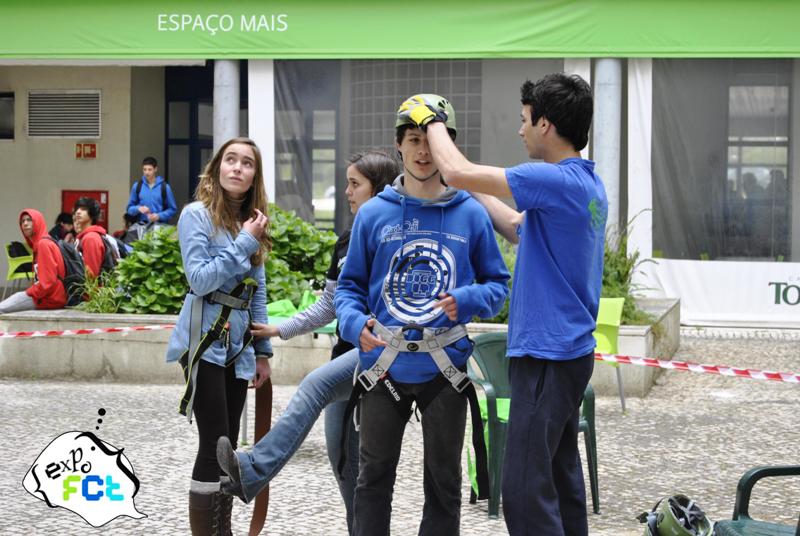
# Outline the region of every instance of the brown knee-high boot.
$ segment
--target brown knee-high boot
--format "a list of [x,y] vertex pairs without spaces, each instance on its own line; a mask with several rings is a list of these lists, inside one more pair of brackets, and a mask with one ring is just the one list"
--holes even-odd
[[232,536],[232,524],[231,520],[233,500],[233,496],[220,492],[217,494],[220,506],[219,525],[219,536]]
[[189,496],[189,513],[191,532],[193,536],[218,536],[219,530],[220,504],[219,498],[220,492],[208,493],[202,493],[194,491],[190,491]]

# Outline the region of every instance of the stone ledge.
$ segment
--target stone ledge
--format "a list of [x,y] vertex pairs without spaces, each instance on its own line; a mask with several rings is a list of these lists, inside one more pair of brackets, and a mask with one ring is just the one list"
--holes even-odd
[[[99,379],[107,381],[154,383],[184,383],[179,366],[164,361],[166,346],[171,330],[44,338],[0,339],[0,377],[64,379]],[[174,324],[178,315],[93,314],[71,309],[46,311],[32,311],[0,315],[0,331],[64,330],[69,329]],[[640,306],[660,319],[655,330],[648,326],[621,326],[619,336],[619,354],[670,359],[679,346],[679,300],[660,300],[648,299],[639,301]],[[328,335],[307,334],[285,341],[273,339],[274,356],[271,361],[274,384],[297,384],[307,373],[329,360],[332,340]],[[660,370],[624,364],[621,369],[626,396],[646,396]],[[596,363],[592,384],[598,394],[614,396],[617,392],[615,369],[603,363]],[[481,333],[507,330],[507,325],[470,323],[468,328],[471,337]]]

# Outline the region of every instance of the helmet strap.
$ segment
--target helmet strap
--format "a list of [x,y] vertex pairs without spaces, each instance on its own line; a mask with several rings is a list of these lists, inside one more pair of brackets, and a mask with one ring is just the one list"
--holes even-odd
[[400,157],[401,161],[403,161],[404,173],[406,173],[418,181],[423,182],[427,181],[434,176],[439,173],[438,168],[434,170],[431,174],[425,177],[419,177],[412,173],[407,167],[404,162],[402,153],[398,150],[398,154]]
[[419,177],[415,175],[409,170],[406,168],[403,170],[409,175],[415,179],[420,182],[425,182],[440,172],[438,169],[434,170],[431,174],[425,177]]

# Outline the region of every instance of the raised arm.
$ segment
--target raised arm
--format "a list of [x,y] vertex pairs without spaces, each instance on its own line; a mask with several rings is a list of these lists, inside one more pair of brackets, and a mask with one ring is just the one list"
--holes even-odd
[[475,164],[469,161],[457,148],[450,137],[443,123],[438,122],[427,125],[428,141],[436,164],[447,184],[456,188],[467,190],[485,207],[497,232],[512,243],[518,243],[517,228],[522,222],[523,218],[522,214],[504,204],[498,197],[512,197],[511,191],[503,168]]
[[459,151],[448,134],[444,123],[437,122],[427,125],[428,140],[436,165],[449,185],[460,189],[492,195],[496,197],[511,197],[511,192],[503,168],[472,163]]
[[502,236],[512,244],[518,244],[519,240],[518,230],[518,226],[522,224],[524,217],[522,213],[515,210],[494,196],[477,192],[472,192],[471,195],[485,208],[489,215],[494,229]]

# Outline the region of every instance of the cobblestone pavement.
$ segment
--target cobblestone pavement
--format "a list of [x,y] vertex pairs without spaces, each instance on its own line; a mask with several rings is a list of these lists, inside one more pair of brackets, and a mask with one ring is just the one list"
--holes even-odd
[[[100,383],[0,380],[2,473],[2,534],[188,534],[187,491],[196,441],[196,430],[174,411],[181,387]],[[600,397],[597,405],[599,473],[602,514],[589,516],[590,533],[603,536],[642,534],[641,525],[633,518],[663,496],[679,491],[696,499],[713,520],[731,516],[737,480],[748,467],[761,464],[800,463],[800,436],[797,425],[799,385],[665,371],[646,399],[628,399],[628,415],[622,415],[617,397]],[[135,505],[149,517],[141,520],[119,518],[96,530],[70,511],[50,508],[24,491],[20,481],[41,450],[56,436],[70,430],[95,430],[98,408],[107,409],[97,436],[124,450],[142,484]],[[325,454],[322,426],[318,423],[298,453],[272,484],[266,535],[327,535],[346,534],[343,509]],[[800,368],[800,343],[796,332],[760,332],[750,338],[737,331],[714,330],[698,331],[684,328],[678,359],[763,369],[798,372]],[[419,423],[411,422],[406,433],[394,504],[393,535],[415,535],[421,512],[421,436]],[[755,489],[753,513],[768,519],[796,521],[800,504],[800,481],[761,484]],[[487,519],[487,504],[468,505],[466,485],[462,513],[462,535],[507,535],[503,521]],[[251,507],[236,502],[234,513],[234,534],[246,533]],[[275,388],[275,417],[279,415],[295,388],[289,385]]]

